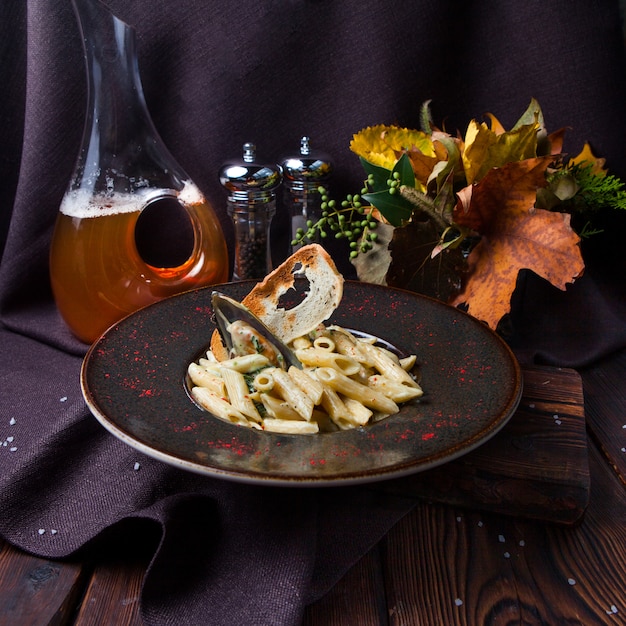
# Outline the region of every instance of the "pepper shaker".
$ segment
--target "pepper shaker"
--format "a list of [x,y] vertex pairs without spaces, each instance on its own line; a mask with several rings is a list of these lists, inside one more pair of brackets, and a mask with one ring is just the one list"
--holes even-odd
[[227,213],[233,219],[235,236],[235,254],[233,280],[262,279],[272,270],[270,239],[270,226],[276,211],[276,192],[282,181],[282,169],[280,165],[258,163],[256,155],[256,146],[252,143],[244,143],[243,148],[243,159],[225,163],[220,170],[219,175],[220,182],[228,192]]
[[[295,240],[298,229],[307,230],[307,221],[316,222],[321,216],[321,197],[317,189],[321,184],[326,188],[333,169],[332,163],[327,155],[311,150],[309,136],[302,136],[300,144],[300,150],[299,154],[287,157],[281,161],[284,180],[284,200],[289,212],[291,223],[291,240]],[[298,248],[303,244],[292,245],[292,252]]]

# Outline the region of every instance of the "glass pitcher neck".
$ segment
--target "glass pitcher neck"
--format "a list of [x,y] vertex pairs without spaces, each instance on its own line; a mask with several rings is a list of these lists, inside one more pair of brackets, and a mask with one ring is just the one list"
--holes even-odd
[[147,109],[138,66],[135,30],[112,13],[98,0],[72,0],[82,36],[87,75],[87,109],[82,147],[73,187],[82,186],[93,177],[101,177],[104,172],[127,172],[134,178],[163,178],[164,172],[174,182],[167,186],[167,181],[159,180],[158,184],[179,189],[187,177],[160,139]]

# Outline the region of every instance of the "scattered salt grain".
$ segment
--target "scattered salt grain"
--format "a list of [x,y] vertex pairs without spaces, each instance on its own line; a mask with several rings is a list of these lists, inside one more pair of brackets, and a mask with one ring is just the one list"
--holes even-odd
[[483,522],[481,521],[479,521],[477,525],[480,527],[483,527]]
[[621,452],[624,452],[622,453],[626,452],[626,447],[622,447],[621,450]]
[[555,424],[557,425],[561,425],[562,421],[558,419],[556,421],[555,419]]
[[459,598],[456,598],[455,600],[455,604],[456,606],[460,606],[463,605],[463,601]]
[[559,417],[559,415],[558,414],[554,414],[553,417],[553,419],[557,420]]
[[526,546],[525,545],[525,541],[524,540],[520,540],[519,542],[519,546],[522,547]]
[[511,556],[509,552],[505,552],[503,556],[507,559],[511,557],[509,556]]
[[609,615],[618,613],[618,609],[617,609],[616,605],[611,605],[610,609],[605,612]]
[[14,441],[14,437],[12,436],[8,436],[6,439],[7,442],[10,443]]
[[68,396],[64,396],[60,398],[60,402],[66,402],[68,398],[66,397]]
[[55,529],[51,529],[51,533],[52,535],[56,535],[58,532],[59,531]]
[[46,531],[45,530],[44,528],[40,528],[39,530],[38,528],[38,534],[40,535],[44,535]]
[[140,464],[139,462],[135,462],[134,466],[134,470],[137,471],[140,469]]
[[532,409],[534,409],[536,405],[534,403],[530,403],[532,404],[529,404],[529,408]]
[[15,452],[17,451],[17,447],[15,446],[14,446],[9,449],[10,452]]
[[501,533],[498,537],[498,541],[501,543],[505,543],[505,538]]
[[576,583],[575,579],[571,578],[568,578],[568,584],[572,586],[576,584]]
[[15,425],[16,423],[16,422],[15,418],[11,418],[9,422],[9,425]]
[[457,522],[461,522],[462,519],[461,516],[457,516],[456,519]]

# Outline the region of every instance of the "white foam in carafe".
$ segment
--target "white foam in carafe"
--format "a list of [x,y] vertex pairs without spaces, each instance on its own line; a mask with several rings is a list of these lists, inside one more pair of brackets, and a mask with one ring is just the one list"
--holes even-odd
[[176,196],[182,204],[187,205],[198,204],[204,202],[204,197],[195,184],[186,180],[181,191],[146,188],[140,188],[136,193],[105,193],[94,195],[87,190],[81,189],[69,191],[65,194],[60,207],[60,212],[67,216],[79,219],[109,216],[117,214],[138,212],[142,210],[146,204],[155,198],[164,195]]

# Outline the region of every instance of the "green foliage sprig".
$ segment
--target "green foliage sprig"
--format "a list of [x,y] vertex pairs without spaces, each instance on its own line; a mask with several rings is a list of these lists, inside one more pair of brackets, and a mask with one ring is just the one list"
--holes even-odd
[[[371,250],[378,237],[376,231],[378,224],[371,211],[367,210],[361,201],[361,194],[350,194],[340,203],[329,197],[328,192],[324,187],[319,187],[317,191],[321,196],[321,217],[318,221],[307,220],[307,229],[299,228],[296,232],[292,245],[296,245],[325,238],[331,233],[336,239],[347,239],[350,247],[350,257],[355,258],[359,253]],[[368,193],[368,187],[364,187],[361,192]]]

